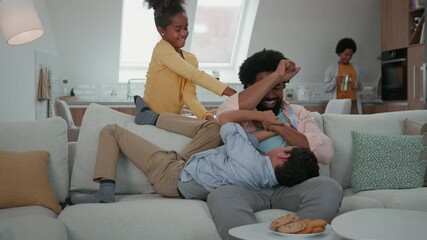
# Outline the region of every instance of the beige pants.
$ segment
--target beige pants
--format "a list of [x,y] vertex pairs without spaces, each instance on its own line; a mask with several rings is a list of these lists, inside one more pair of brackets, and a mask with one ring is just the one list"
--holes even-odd
[[177,185],[178,175],[185,161],[195,153],[214,148],[221,144],[221,138],[219,134],[219,127],[218,123],[211,121],[195,119],[169,113],[160,113],[156,126],[160,128],[192,138],[192,140],[180,154],[174,151],[167,151],[158,147],[146,140],[115,124],[111,124],[104,127],[101,131],[99,137],[99,141],[93,179],[97,181],[101,179],[116,179],[117,158],[118,160],[119,150],[142,171],[145,173],[154,190],[159,194],[170,197],[178,197]]

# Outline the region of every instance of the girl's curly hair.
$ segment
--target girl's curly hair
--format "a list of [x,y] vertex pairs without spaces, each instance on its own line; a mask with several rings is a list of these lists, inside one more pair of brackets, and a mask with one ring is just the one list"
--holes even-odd
[[186,13],[186,9],[182,6],[185,4],[185,0],[144,0],[145,4],[147,5],[149,9],[153,8],[154,10],[154,18],[156,26],[165,29],[170,23],[170,18],[179,13]]

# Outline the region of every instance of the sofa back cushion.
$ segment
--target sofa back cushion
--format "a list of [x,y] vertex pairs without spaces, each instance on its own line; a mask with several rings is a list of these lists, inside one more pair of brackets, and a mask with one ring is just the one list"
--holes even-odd
[[[316,112],[311,112],[311,115],[315,120],[319,128],[322,132],[324,131],[323,126],[323,121],[322,116],[320,113]],[[319,172],[320,176],[325,176],[330,177],[330,173],[329,164],[319,164]]]
[[334,146],[334,158],[330,165],[330,176],[340,183],[343,188],[349,188],[351,184],[350,178],[351,174],[353,157],[352,138],[351,131],[356,131],[366,133],[388,135],[402,135],[404,130],[404,120],[406,117],[415,121],[422,122],[427,118],[427,110],[412,110],[408,111],[388,112],[375,114],[365,115],[326,114],[323,114],[324,131],[330,138],[331,136]]
[[[134,123],[134,116],[122,113],[98,104],[92,103],[88,107],[83,118],[77,145],[76,155],[71,176],[70,190],[81,192],[91,192],[99,189],[99,184],[92,181],[98,144],[99,133],[104,126],[114,123],[148,140],[154,144],[166,150],[174,150],[178,152],[182,151],[191,139],[187,137],[148,125],[138,125]],[[121,153],[118,161],[116,185],[116,194],[123,194],[151,193],[154,192],[144,173],[141,171],[124,156]]]
[[28,122],[0,123],[0,150],[10,151],[15,152],[34,151],[40,150],[49,152],[48,170],[49,172],[49,182],[53,189],[59,201],[64,201],[68,194],[69,182],[68,156],[67,137],[67,124],[62,118],[58,117],[51,118]]

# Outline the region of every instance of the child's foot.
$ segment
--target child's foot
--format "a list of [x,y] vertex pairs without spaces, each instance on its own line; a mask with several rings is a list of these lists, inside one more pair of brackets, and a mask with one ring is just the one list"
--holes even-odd
[[137,112],[137,113],[135,117],[135,123],[139,125],[155,125],[158,117],[158,115],[149,108],[141,97],[135,94],[134,99],[135,104]]
[[78,197],[76,196],[67,197],[65,201],[67,205],[72,205],[86,203],[110,203],[115,202],[115,182],[111,180],[106,180],[108,181],[101,182],[99,191],[95,193]]

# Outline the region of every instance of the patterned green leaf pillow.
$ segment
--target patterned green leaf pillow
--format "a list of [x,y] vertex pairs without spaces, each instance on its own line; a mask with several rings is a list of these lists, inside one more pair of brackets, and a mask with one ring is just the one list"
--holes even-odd
[[427,160],[419,158],[422,147],[421,135],[411,136],[390,136],[356,132],[352,132],[353,146],[354,151],[353,166],[351,177],[351,184],[354,193],[366,190],[393,189],[405,189],[423,187],[425,170],[427,165]]

